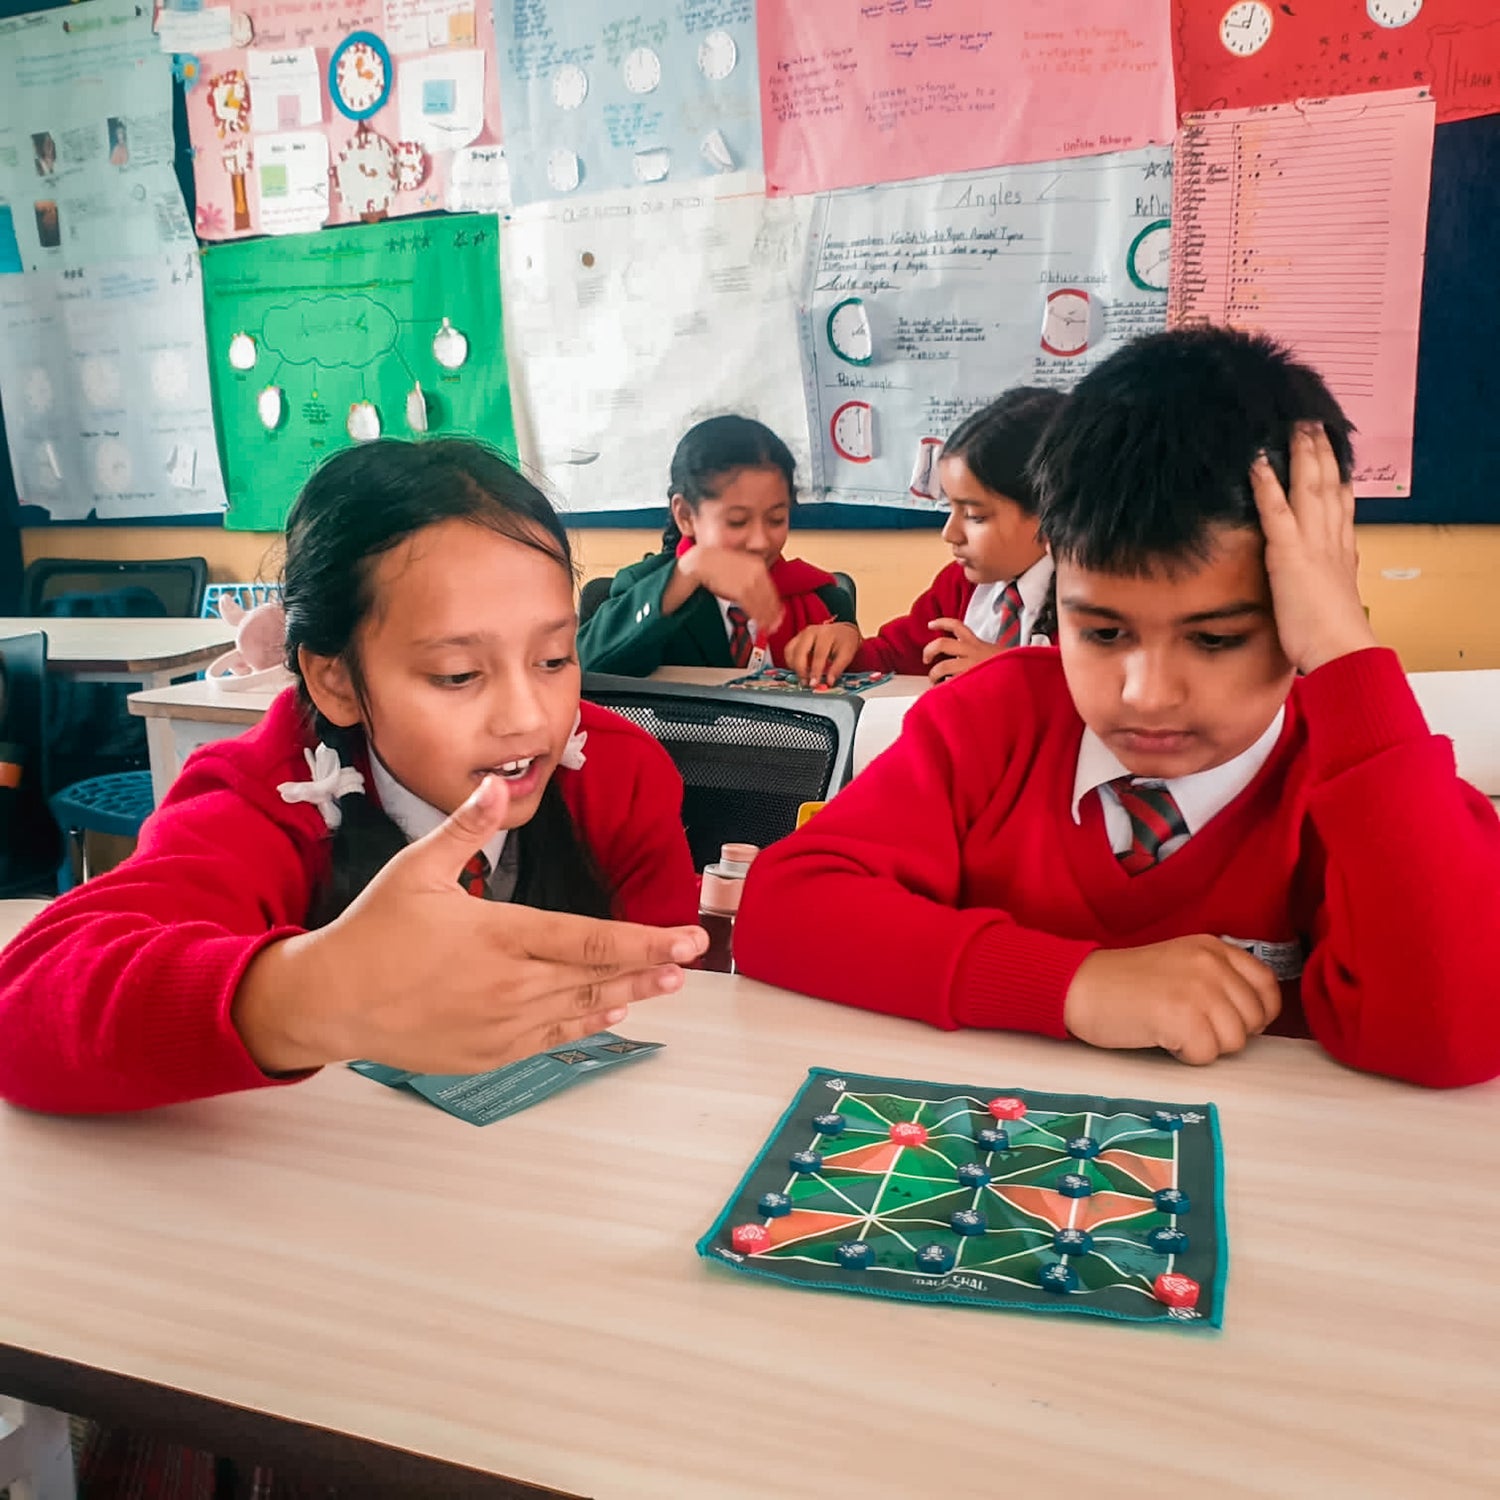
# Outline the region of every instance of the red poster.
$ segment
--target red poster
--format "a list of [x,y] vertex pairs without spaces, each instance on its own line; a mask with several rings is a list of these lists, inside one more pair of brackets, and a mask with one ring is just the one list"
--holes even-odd
[[1178,112],[1242,107],[1392,88],[1428,87],[1436,98],[1438,122],[1500,111],[1500,0],[1172,0]]

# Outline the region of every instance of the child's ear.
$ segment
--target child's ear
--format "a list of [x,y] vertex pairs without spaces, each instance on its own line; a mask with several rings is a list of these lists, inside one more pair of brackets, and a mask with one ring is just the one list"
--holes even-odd
[[360,703],[347,666],[342,657],[317,656],[302,645],[298,650],[299,668],[309,696],[319,713],[330,722],[341,728],[350,728],[361,721]]
[[695,517],[692,509],[685,497],[680,492],[672,495],[669,503],[673,521],[681,535],[687,538],[694,538]]

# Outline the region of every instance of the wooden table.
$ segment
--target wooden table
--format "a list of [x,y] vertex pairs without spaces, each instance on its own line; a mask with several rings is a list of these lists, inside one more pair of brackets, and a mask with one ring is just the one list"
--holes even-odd
[[85,681],[143,683],[147,689],[165,687],[175,679],[200,670],[233,645],[234,631],[221,621],[177,618],[134,618],[0,617],[0,637],[43,631],[47,636],[48,669]]
[[[0,1109],[0,1391],[65,1409],[158,1422],[223,1452],[268,1454],[313,1476],[360,1472],[351,1495],[509,1493],[493,1476],[607,1500],[827,1500],[831,1497],[1145,1496],[1466,1497],[1500,1494],[1500,1280],[1500,1176],[1493,1169],[1500,1087],[1433,1094],[1345,1072],[1309,1043],[1261,1039],[1242,1057],[1193,1073],[1168,1060],[1000,1034],[948,1034],[822,1004],[728,977],[694,975],[683,995],[638,1006],[626,1032],[667,1042],[665,1051],[481,1131],[336,1067],[301,1085],[125,1118],[60,1121]],[[692,1251],[811,1065],[946,1081],[1218,1102],[1222,1115],[1231,1264],[1224,1330],[1216,1334],[909,1304],[779,1288],[701,1262]],[[369,1440],[394,1449],[370,1461]]]

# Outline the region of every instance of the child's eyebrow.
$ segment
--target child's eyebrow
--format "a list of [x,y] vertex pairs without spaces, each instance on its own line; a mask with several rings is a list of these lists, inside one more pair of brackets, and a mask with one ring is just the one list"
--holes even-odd
[[[492,634],[481,632],[470,632],[439,637],[419,638],[413,644],[419,649],[430,649],[450,647],[472,647],[486,644],[494,639]],[[549,635],[567,629],[576,628],[577,622],[576,616],[568,614],[535,626],[536,633]]]
[[1198,612],[1182,617],[1180,624],[1197,624],[1228,620],[1250,615],[1263,615],[1269,612],[1268,606],[1256,601],[1249,600],[1235,602],[1209,610]]

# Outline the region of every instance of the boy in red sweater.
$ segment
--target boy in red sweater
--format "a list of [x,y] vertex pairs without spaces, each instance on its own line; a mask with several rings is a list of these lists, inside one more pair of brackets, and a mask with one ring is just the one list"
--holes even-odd
[[[756,860],[737,920],[736,957],[743,973],[814,995],[941,1025],[1025,1029],[1113,1048],[1161,1047],[1187,1063],[1208,1063],[1268,1028],[1311,1036],[1347,1065],[1437,1087],[1476,1083],[1500,1073],[1500,823],[1485,798],[1457,778],[1450,743],[1429,733],[1394,653],[1377,647],[1358,597],[1348,421],[1320,378],[1265,338],[1201,328],[1150,337],[1122,350],[1081,381],[1035,457],[1042,532],[1056,560],[1061,649],[1009,653],[913,707],[899,741],[807,826]],[[808,933],[807,912],[842,912],[881,940],[857,955]]]
[[833,681],[848,668],[929,676],[934,683],[962,673],[1001,652],[1051,632],[1052,561],[1038,534],[1035,496],[1026,468],[1042,432],[1064,399],[1060,392],[1040,387],[1016,387],[965,419],[947,439],[937,469],[951,511],[941,533],[955,555],[905,614],[886,623],[875,636],[862,639],[856,623],[838,620],[812,625],[798,633],[786,649],[786,664],[808,682]]

